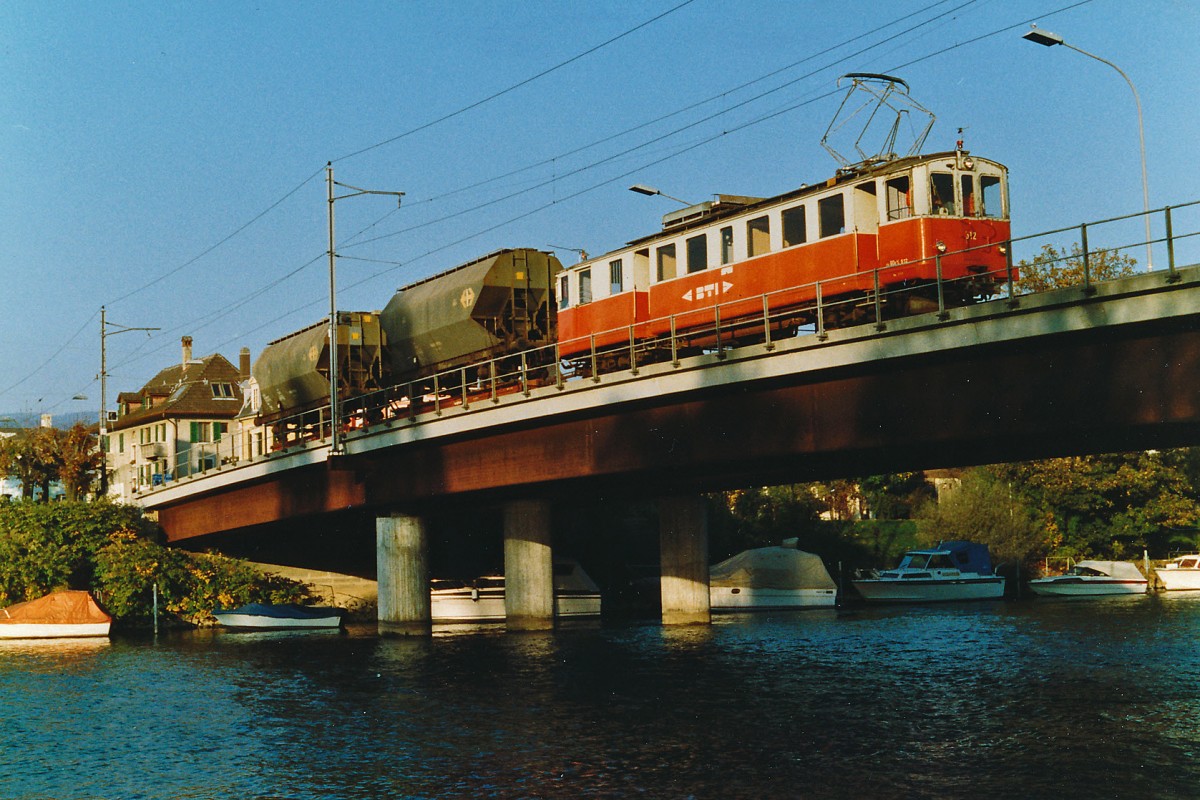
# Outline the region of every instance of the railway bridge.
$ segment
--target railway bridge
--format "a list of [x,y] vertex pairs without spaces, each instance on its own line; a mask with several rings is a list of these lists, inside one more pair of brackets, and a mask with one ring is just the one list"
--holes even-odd
[[349,512],[375,516],[381,631],[418,632],[429,629],[426,515],[449,504],[477,503],[503,507],[508,621],[512,629],[552,625],[550,502],[557,497],[625,493],[659,498],[664,623],[704,622],[708,617],[707,535],[700,493],[707,490],[912,469],[1195,444],[1200,432],[1200,267],[1188,267],[845,328],[810,333],[651,364],[630,364],[470,402],[437,396],[385,421],[347,433],[342,454],[331,457],[328,441],[313,441],[255,459],[217,459],[219,467],[147,492],[140,500],[157,514],[171,542],[190,546],[299,519],[331,521]]

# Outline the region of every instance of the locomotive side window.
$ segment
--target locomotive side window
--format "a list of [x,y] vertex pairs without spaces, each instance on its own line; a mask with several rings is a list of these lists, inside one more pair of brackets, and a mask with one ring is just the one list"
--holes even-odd
[[804,243],[807,239],[805,206],[801,205],[782,211],[783,244],[785,248]]
[[707,238],[706,234],[701,234],[686,240],[687,260],[687,264],[686,269],[689,274],[707,269],[708,263],[707,242]]
[[845,231],[845,214],[844,197],[841,193],[818,200],[818,210],[820,230],[820,238],[837,235]]
[[953,176],[949,173],[933,172],[930,177],[931,203],[931,213],[935,215],[956,215]]
[[657,260],[657,281],[661,282],[672,279],[676,277],[676,248],[674,243],[662,246],[656,250]]
[[980,175],[980,193],[982,201],[978,212],[980,216],[989,217],[1004,217],[1001,178],[994,176]]
[[615,295],[621,293],[624,289],[624,284],[623,263],[621,258],[610,262],[609,266],[610,278],[610,295]]
[[559,302],[558,306],[560,310],[566,309],[570,305],[569,298],[569,278],[567,274],[562,274],[559,280]]
[[766,253],[770,251],[770,232],[769,219],[766,215],[752,220],[747,223],[747,257],[752,257]]
[[728,264],[734,260],[733,241],[733,229],[731,225],[720,229],[720,248],[720,263],[723,265]]
[[908,175],[895,178],[886,181],[887,215],[888,220],[906,219],[912,215],[912,204],[911,181]]
[[579,284],[578,288],[579,296],[579,303],[582,304],[590,303],[592,299],[591,274],[591,268],[579,271]]
[[960,183],[963,211],[964,216],[972,217],[977,215],[978,208],[975,195],[974,186],[974,176],[970,174],[962,174],[960,177]]

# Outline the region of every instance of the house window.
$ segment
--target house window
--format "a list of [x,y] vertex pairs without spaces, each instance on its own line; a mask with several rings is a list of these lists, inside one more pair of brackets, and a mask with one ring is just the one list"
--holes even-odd
[[190,441],[193,443],[207,442],[212,441],[212,423],[208,422],[191,421],[190,426]]
[[845,230],[845,220],[844,197],[841,193],[818,200],[818,208],[820,228],[820,238],[842,234]]
[[220,442],[223,434],[227,433],[228,429],[228,423],[219,422],[217,423],[212,423],[213,438],[212,439],[213,442]]
[[566,309],[569,305],[569,282],[568,275],[563,274],[559,280],[559,310]]
[[621,258],[610,262],[610,295],[618,294],[624,290],[623,269],[623,264]]
[[676,248],[674,243],[657,248],[656,252],[657,258],[657,279],[659,282],[672,279],[676,277]]
[[579,303],[583,304],[592,302],[591,268],[579,271]]
[[687,255],[687,272],[690,273],[698,272],[707,269],[707,236],[703,234],[690,238],[686,241]]
[[223,382],[216,382],[211,384],[212,397],[216,398],[227,399],[234,397],[233,387],[231,383]]
[[734,257],[733,246],[733,229],[731,225],[720,229],[721,243],[721,252],[720,256],[722,265],[728,264],[733,261]]
[[118,453],[123,454],[125,451],[125,437],[123,433],[119,433],[118,436]]
[[804,243],[806,239],[806,215],[804,205],[791,208],[782,211],[783,241],[783,247],[789,247]]
[[747,225],[747,257],[752,257],[766,253],[770,251],[769,219],[766,215],[749,221]]

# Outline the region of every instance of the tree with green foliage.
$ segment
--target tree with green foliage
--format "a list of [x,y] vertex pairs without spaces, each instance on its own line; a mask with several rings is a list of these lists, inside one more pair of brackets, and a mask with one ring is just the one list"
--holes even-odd
[[[1075,242],[1069,252],[1060,250],[1051,244],[1044,245],[1041,252],[1030,260],[1021,260],[1018,264],[1020,278],[1019,289],[1025,294],[1075,286],[1082,286],[1084,282],[1084,262],[1082,246]],[[1088,253],[1087,270],[1090,281],[1095,282],[1133,275],[1137,260],[1114,250],[1096,250]]]
[[96,436],[88,432],[87,427],[77,423],[58,437],[59,463],[59,480],[63,483],[67,500],[79,500],[85,498],[92,489],[93,485],[104,462],[104,455],[99,449]]
[[926,504],[919,513],[918,526],[921,535],[929,545],[941,541],[964,539],[987,545],[994,559],[1025,564],[1045,555],[1046,546],[1042,528],[1037,515],[1011,483],[985,468],[976,468],[965,473],[958,488],[948,492],[939,502]]

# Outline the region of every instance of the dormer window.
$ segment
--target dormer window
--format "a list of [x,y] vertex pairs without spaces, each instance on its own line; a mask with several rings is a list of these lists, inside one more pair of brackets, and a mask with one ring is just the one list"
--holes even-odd
[[232,399],[235,397],[233,387],[231,383],[223,382],[215,382],[210,384],[213,398],[223,399]]

